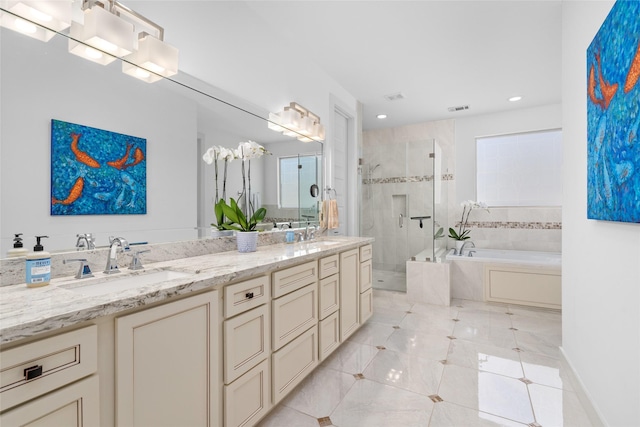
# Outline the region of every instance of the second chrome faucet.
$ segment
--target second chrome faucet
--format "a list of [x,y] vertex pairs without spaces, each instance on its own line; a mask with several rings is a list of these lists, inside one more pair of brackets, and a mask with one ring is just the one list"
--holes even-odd
[[121,237],[110,237],[109,239],[110,241],[109,254],[106,266],[104,272],[106,274],[112,274],[120,272],[117,262],[117,257],[118,247],[122,252],[126,252],[130,250],[129,244],[127,240]]

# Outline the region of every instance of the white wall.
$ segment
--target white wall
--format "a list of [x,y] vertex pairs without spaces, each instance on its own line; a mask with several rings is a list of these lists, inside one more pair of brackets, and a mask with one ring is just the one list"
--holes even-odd
[[586,50],[613,5],[612,1],[564,1],[563,6],[563,104],[564,158],[563,257],[563,352],[573,367],[605,425],[624,426],[638,425],[640,418],[640,225],[588,220],[586,214],[587,198],[586,71]]
[[[33,248],[35,234],[50,235],[50,239],[44,241],[45,248],[51,250],[74,247],[76,233],[95,233],[98,245],[105,245],[109,234],[121,235],[132,241],[162,241],[195,238],[196,212],[196,171],[192,162],[196,156],[197,118],[195,104],[156,85],[149,85],[113,70],[121,64],[102,67],[70,54],[55,54],[54,49],[66,51],[66,41],[58,39],[43,43],[4,29],[2,35],[1,174],[0,225],[2,241],[0,250],[3,255],[11,246],[12,233],[25,233],[25,248]],[[147,215],[74,216],[50,216],[50,137],[51,118],[135,136],[147,139]]]

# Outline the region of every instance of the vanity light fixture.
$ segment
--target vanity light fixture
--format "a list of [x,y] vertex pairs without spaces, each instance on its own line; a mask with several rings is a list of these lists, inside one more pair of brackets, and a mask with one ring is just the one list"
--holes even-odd
[[9,1],[5,0],[0,2],[0,6],[8,12],[0,12],[0,25],[7,28],[21,33],[33,38],[46,42],[50,40],[56,33],[63,31],[70,27],[72,15],[72,0],[32,1],[25,0],[17,1]]
[[86,59],[105,65],[113,61],[117,58],[122,58],[122,72],[147,82],[151,83],[178,73],[178,49],[164,42],[164,29],[144,16],[132,10],[115,0],[83,0],[82,7],[84,11],[84,26],[74,22],[71,27],[69,45],[69,51]]
[[303,142],[308,142],[315,141],[320,142],[325,140],[325,131],[324,127],[320,122],[320,117],[295,102],[292,102],[279,113],[269,113],[268,127],[274,131],[281,132],[285,135],[294,137]]

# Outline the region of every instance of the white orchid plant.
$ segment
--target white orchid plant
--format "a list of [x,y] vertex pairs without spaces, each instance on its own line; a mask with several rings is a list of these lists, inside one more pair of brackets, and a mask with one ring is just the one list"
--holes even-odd
[[[272,154],[257,142],[249,140],[245,142],[240,142],[236,149],[231,149],[220,146],[211,146],[203,156],[203,160],[208,164],[214,164],[215,170],[215,201],[214,208],[216,219],[216,227],[220,230],[227,230],[250,231],[254,230],[258,222],[266,216],[266,209],[262,208],[255,211],[251,201],[250,159],[258,158],[265,154]],[[242,177],[243,187],[238,199],[244,201],[240,205],[233,199],[227,205],[226,198],[227,165],[235,159],[240,159],[242,163]],[[218,160],[224,160],[224,173],[222,191],[222,197],[219,197],[218,180]],[[247,175],[245,175],[245,160],[247,165]],[[248,178],[248,190],[246,185]]]
[[471,230],[468,227],[468,222],[471,211],[475,208],[479,208],[484,209],[489,213],[489,209],[486,203],[473,201],[474,200],[468,200],[461,203],[461,207],[463,208],[460,223],[458,224],[458,228],[457,232],[454,228],[449,228],[449,237],[455,240],[461,240],[459,241],[470,239],[470,234]]

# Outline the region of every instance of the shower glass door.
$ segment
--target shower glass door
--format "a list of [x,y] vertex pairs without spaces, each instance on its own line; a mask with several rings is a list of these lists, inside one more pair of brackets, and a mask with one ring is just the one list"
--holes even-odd
[[406,261],[411,259],[434,260],[434,158],[434,139],[403,142],[363,141],[363,159],[360,166],[361,184],[361,235],[374,237],[374,287],[391,290],[406,291]]

